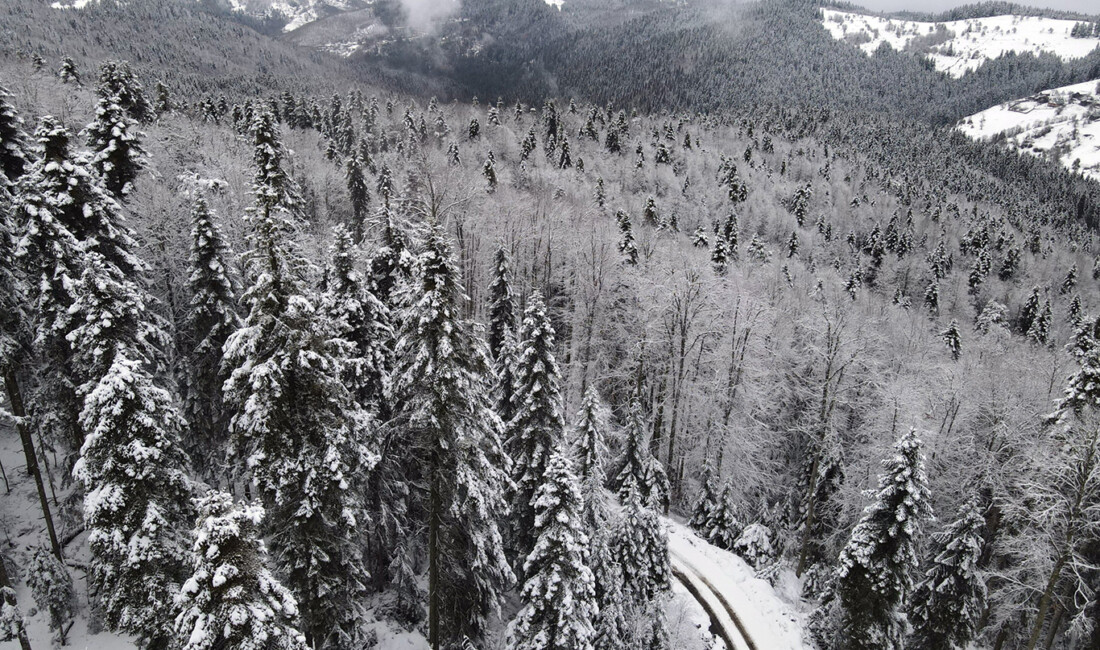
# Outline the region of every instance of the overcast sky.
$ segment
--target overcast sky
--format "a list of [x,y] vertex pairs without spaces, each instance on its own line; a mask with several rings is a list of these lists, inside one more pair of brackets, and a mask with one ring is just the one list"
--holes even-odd
[[[927,12],[935,12],[967,4],[974,4],[975,0],[853,0],[854,4],[878,11],[913,10]],[[1100,12],[1100,3],[1096,0],[1016,0],[1017,4],[1094,14]]]

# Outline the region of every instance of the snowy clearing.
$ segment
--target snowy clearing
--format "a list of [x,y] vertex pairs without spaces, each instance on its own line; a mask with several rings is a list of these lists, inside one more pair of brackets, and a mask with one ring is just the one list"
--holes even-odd
[[1055,158],[1071,170],[1078,170],[1086,176],[1100,180],[1100,79],[1058,88],[989,108],[964,119],[957,127],[963,133],[975,139],[987,139],[1002,135],[1012,148],[1035,155]]
[[923,22],[902,20],[824,9],[824,26],[834,38],[851,42],[869,55],[884,43],[898,51],[910,49],[923,54],[933,61],[936,69],[957,78],[1008,52],[1052,53],[1065,61],[1085,57],[1100,45],[1099,38],[1075,38],[1069,34],[1078,21],[1025,16],[1006,15],[946,22]]

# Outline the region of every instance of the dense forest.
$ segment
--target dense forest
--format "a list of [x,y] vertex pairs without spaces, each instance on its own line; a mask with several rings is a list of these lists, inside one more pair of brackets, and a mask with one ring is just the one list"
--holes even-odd
[[[346,59],[287,43],[269,21],[186,0],[96,4],[65,11],[31,0],[0,11],[0,372],[4,373],[0,571],[0,640],[30,648],[29,618],[45,620],[57,645],[86,628],[88,648],[111,632],[137,648],[203,650],[404,648],[621,649],[714,648],[714,632],[673,617],[669,526],[685,524],[707,543],[736,555],[803,613],[805,648],[1088,648],[1100,645],[1100,232],[1100,186],[1053,163],[969,140],[944,126],[998,101],[1100,76],[1100,51],[1078,61],[1009,54],[956,81],[902,52],[863,54],[826,34],[812,2],[777,0],[719,8],[643,3],[635,17],[614,18],[620,3],[585,0],[574,14],[535,1],[471,0],[431,38],[407,35]],[[964,18],[1001,7],[958,10]]]

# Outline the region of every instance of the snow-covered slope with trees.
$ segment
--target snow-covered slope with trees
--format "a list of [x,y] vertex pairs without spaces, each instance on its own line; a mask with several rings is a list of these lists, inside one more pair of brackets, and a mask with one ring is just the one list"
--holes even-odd
[[1031,16],[1007,15],[942,22],[920,22],[823,8],[823,24],[834,38],[852,43],[869,55],[884,45],[899,51],[910,51],[929,58],[938,70],[957,78],[1008,52],[1050,53],[1066,61],[1084,57],[1100,45],[1100,36],[1075,37],[1073,33],[1080,21]]
[[973,138],[1002,140],[1014,149],[1036,155],[1049,157],[1059,161],[1068,168],[1100,181],[1100,79],[1053,89],[1028,97],[995,106],[966,118],[956,128]]

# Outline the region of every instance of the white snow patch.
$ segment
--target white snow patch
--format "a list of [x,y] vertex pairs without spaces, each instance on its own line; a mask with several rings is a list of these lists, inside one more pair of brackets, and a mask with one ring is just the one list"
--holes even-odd
[[1074,38],[1069,34],[1078,21],[1029,16],[1006,15],[946,22],[924,22],[895,19],[827,9],[823,9],[823,24],[835,39],[851,41],[869,55],[884,43],[896,50],[903,51],[910,47],[918,37],[929,39],[926,56],[934,63],[936,69],[957,78],[1008,52],[1050,53],[1066,61],[1085,57],[1100,45],[1100,38]]
[[1030,97],[1011,101],[982,111],[966,118],[957,125],[958,130],[974,139],[987,139],[1003,135],[1009,147],[1034,155],[1057,159],[1068,168],[1100,181],[1100,79],[1049,90]]

